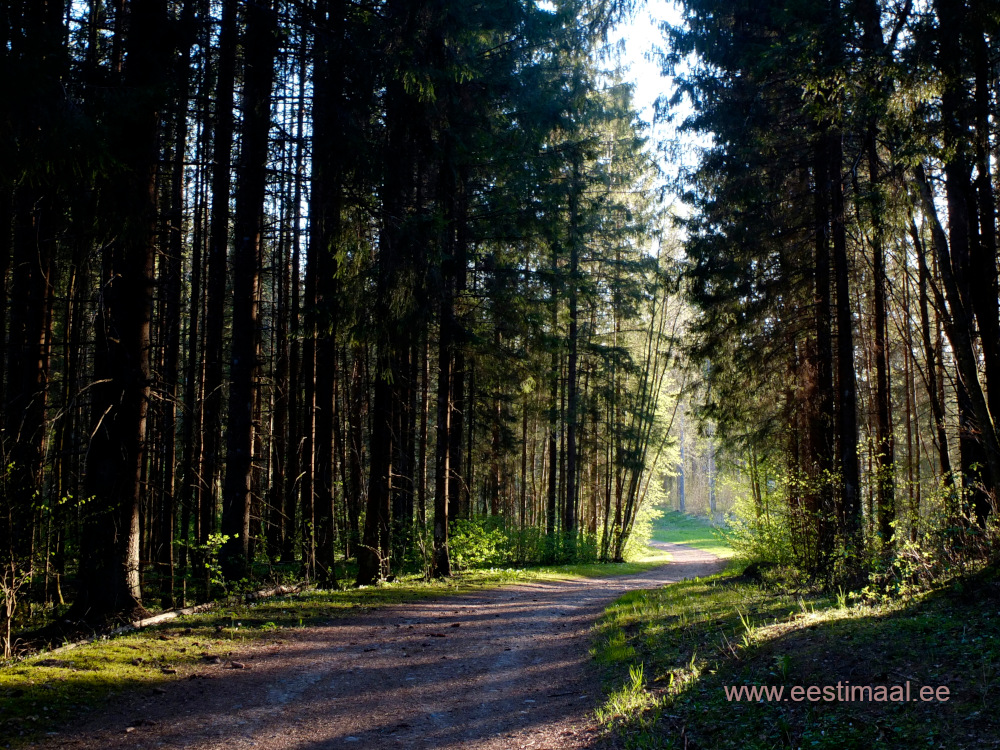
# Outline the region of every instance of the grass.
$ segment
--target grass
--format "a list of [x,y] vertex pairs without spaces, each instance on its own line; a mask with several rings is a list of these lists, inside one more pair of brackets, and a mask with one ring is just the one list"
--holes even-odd
[[225,660],[250,644],[280,641],[289,629],[325,624],[360,611],[448,595],[456,595],[515,582],[635,574],[669,561],[669,554],[653,550],[642,560],[617,564],[573,564],[520,569],[494,569],[463,571],[450,579],[426,582],[413,575],[389,584],[332,591],[307,590],[301,593],[245,604],[219,607],[213,610],[172,620],[160,626],[111,639],[106,639],[67,650],[59,649],[0,667],[0,747],[15,747],[35,739],[126,692],[151,691],[164,683],[188,677],[202,665],[205,653]]
[[[1000,689],[1000,581],[984,581],[970,587],[924,594],[905,602],[875,606],[853,604],[843,596],[762,587],[723,575],[681,583],[658,590],[630,592],[608,608],[598,626],[594,658],[604,667],[608,698],[598,713],[620,747],[761,750],[775,748],[906,748],[976,748],[1000,746],[1000,717],[992,707]],[[810,701],[789,701],[791,686],[904,686],[909,681],[913,699],[923,686],[948,687],[949,701],[875,702],[858,692],[856,700]],[[782,701],[728,701],[725,686],[769,686],[784,689]]]
[[734,554],[725,538],[724,532],[707,518],[688,515],[677,511],[664,511],[662,516],[653,521],[652,540],[664,542],[686,544],[711,553],[723,558],[729,558]]

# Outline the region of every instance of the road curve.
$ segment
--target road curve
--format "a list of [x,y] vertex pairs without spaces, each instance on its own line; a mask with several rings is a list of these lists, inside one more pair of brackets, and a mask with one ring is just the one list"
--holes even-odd
[[124,699],[79,726],[53,734],[37,747],[106,750],[149,748],[315,750],[342,748],[471,748],[475,750],[510,748],[591,748],[596,729],[589,717],[601,694],[589,654],[593,624],[610,602],[628,590],[659,587],[676,581],[717,572],[724,565],[715,555],[681,545],[653,542],[674,555],[670,563],[639,575],[526,583],[362,612],[321,626],[280,632],[275,642],[259,644],[233,657],[247,668],[226,670],[225,664],[207,665],[153,694]]

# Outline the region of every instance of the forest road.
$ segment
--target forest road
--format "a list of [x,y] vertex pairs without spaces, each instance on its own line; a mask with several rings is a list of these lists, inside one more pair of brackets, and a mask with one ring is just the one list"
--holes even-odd
[[366,611],[319,626],[280,632],[275,642],[263,642],[232,656],[244,669],[226,668],[226,663],[198,668],[196,677],[170,683],[158,693],[127,698],[35,747],[98,750],[151,748],[317,750],[340,748],[469,748],[480,750],[594,747],[598,732],[590,713],[602,697],[597,673],[589,654],[593,625],[607,604],[629,590],[651,588],[719,571],[724,564],[712,554],[681,545],[655,542],[655,546],[672,552],[673,562],[641,574],[598,579],[534,582]]

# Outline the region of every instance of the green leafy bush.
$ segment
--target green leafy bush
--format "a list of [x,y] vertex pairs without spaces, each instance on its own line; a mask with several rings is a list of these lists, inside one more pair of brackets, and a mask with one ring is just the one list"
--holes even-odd
[[[453,521],[450,528],[449,547],[452,564],[457,570],[502,565],[562,562],[585,563],[597,561],[600,553],[600,540],[598,535],[582,530],[571,535],[557,533],[555,539],[550,538],[543,529],[532,527],[523,529],[506,525],[502,516],[484,516],[469,520],[461,519]],[[648,522],[634,533],[635,550],[644,549],[649,537]]]
[[467,520],[457,519],[451,524],[449,547],[452,565],[457,569],[464,569],[495,565],[505,561],[506,556],[507,538],[493,516],[487,518]]
[[736,494],[733,508],[726,517],[728,539],[737,557],[749,561],[771,562],[780,565],[790,565],[797,562],[793,540],[791,515],[788,508],[784,481],[776,481],[773,485],[763,488],[758,502],[748,488]]

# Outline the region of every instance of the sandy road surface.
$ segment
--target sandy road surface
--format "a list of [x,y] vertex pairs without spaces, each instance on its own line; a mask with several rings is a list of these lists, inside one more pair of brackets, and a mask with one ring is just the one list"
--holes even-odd
[[337,748],[473,748],[480,750],[593,747],[596,730],[588,715],[601,696],[596,674],[590,665],[591,627],[606,605],[627,590],[649,588],[718,571],[722,564],[711,554],[679,545],[653,543],[673,553],[672,563],[642,574],[610,578],[529,583],[369,611],[322,626],[282,632],[278,643],[261,643],[231,658],[246,664],[244,670],[209,664],[157,693],[124,700],[86,722],[49,738],[39,747],[99,750],[150,748],[321,750]]

